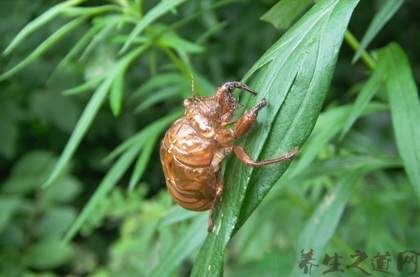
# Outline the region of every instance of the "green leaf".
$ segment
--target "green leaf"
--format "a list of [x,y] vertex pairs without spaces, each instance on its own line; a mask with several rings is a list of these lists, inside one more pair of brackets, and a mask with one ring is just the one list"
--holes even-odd
[[53,184],[53,182],[57,179],[69,162],[85,134],[92,123],[102,104],[106,98],[110,83],[111,82],[107,81],[102,84],[95,92],[86,107],[77,123],[75,128],[61,156],[49,178],[43,186],[47,187]]
[[279,256],[281,252],[280,249],[281,248],[277,245],[275,245],[272,249],[272,255],[275,257]]
[[151,9],[136,25],[130,34],[119,53],[125,52],[129,48],[136,38],[144,29],[161,16],[187,0],[168,0],[166,1],[162,1]]
[[121,12],[121,7],[120,7],[116,5],[112,4],[110,5],[103,5],[90,7],[82,6],[73,6],[63,10],[62,14],[66,17],[75,17],[84,15],[89,14],[97,15],[106,13],[111,11],[120,12]]
[[123,92],[124,76],[125,70],[121,70],[115,77],[110,90],[110,106],[114,116],[118,116],[120,114],[122,105],[123,96]]
[[[51,173],[57,160],[52,154],[51,152],[43,150],[35,150],[27,153],[16,162],[13,168],[11,176],[4,181],[0,190],[4,193],[15,194],[25,194],[32,193],[42,185]],[[63,172],[65,172],[67,168],[63,168]]]
[[178,222],[186,220],[186,219],[194,217],[198,215],[196,212],[187,210],[183,208],[178,205],[177,205],[173,207],[162,216],[159,223],[159,227],[160,227]]
[[19,196],[0,196],[0,232],[2,231],[5,226],[9,225],[11,219],[15,211],[18,208],[22,201]]
[[386,69],[386,61],[379,60],[375,69],[372,75],[362,87],[356,99],[352,110],[342,131],[340,135],[340,140],[345,136],[348,131],[367,106],[371,100],[378,90],[382,82],[385,75]]
[[85,17],[80,17],[75,19],[68,23],[63,26],[48,38],[42,43],[27,57],[25,59],[9,70],[1,75],[0,76],[0,81],[4,80],[15,74],[31,63],[43,53],[50,47],[60,39],[82,23],[88,18]]
[[45,91],[32,93],[28,95],[29,102],[30,112],[35,116],[44,122],[44,124],[50,124],[54,125],[63,131],[67,133],[71,133],[74,127],[81,112],[79,105],[74,101],[74,98],[68,97],[63,97],[62,95],[55,93],[46,93]]
[[176,268],[180,266],[183,261],[194,251],[201,246],[204,241],[207,230],[202,226],[206,226],[208,217],[208,213],[203,213],[197,216],[193,224],[188,227],[177,240],[176,244],[174,245],[169,254],[165,256],[159,264],[152,272],[148,277],[161,277],[170,276]]
[[200,36],[196,41],[195,43],[199,45],[203,44],[204,42],[215,34],[219,32],[223,29],[229,25],[228,21],[224,21],[222,22],[221,22],[212,26],[210,26],[210,28],[202,34]]
[[[352,110],[354,105],[347,105],[333,108],[325,112],[320,116],[311,139],[306,143],[302,150],[301,158],[292,172],[292,176],[296,176],[302,173],[306,168],[316,157],[320,151],[343,127]],[[370,103],[361,114],[363,115],[387,109],[386,105],[375,103]]]
[[387,78],[386,83],[391,113],[392,121],[399,153],[404,164],[405,170],[419,200],[420,200],[420,127],[419,121],[420,115],[420,105],[418,93],[408,59],[402,48],[397,43],[393,43],[379,52],[379,58],[388,59],[389,66],[387,72]]
[[0,98],[0,102],[4,101],[2,106],[0,103],[0,109],[4,109],[3,110],[0,115],[0,133],[2,134],[0,137],[0,155],[7,159],[11,159],[15,154],[16,146],[18,141],[19,133],[19,126],[17,121],[12,114],[7,114],[6,109],[10,107],[5,102],[5,97],[1,99]]
[[182,74],[175,72],[171,72],[167,73],[163,73],[152,77],[146,82],[139,87],[130,97],[132,100],[136,99],[140,97],[144,94],[149,91],[157,91],[159,87],[160,88],[163,88],[173,86],[178,86],[184,84],[185,84],[186,79]]
[[[49,80],[53,79],[56,74],[61,70],[67,66],[72,59],[86,47],[86,49],[82,55],[81,60],[83,56],[91,52],[87,49],[92,49],[101,41],[105,39],[104,36],[108,34],[109,26],[114,26],[120,20],[121,16],[119,15],[110,15],[99,18],[93,18],[93,25],[78,41],[60,62],[50,77]],[[91,41],[91,43],[88,42]]]
[[49,236],[45,238],[38,241],[32,245],[27,252],[23,259],[24,264],[36,268],[41,269],[58,267],[70,259],[72,254],[74,253],[74,249],[69,245],[60,245],[60,240],[59,236]]
[[289,256],[282,256],[277,259],[277,264],[281,265],[285,265],[286,264],[290,261],[291,257]]
[[26,25],[16,36],[4,52],[5,56],[9,54],[29,35],[37,29],[41,27],[53,19],[64,11],[70,7],[77,5],[87,0],[69,0],[62,3],[58,4],[41,15],[31,22]]
[[[351,13],[358,2],[357,0],[323,0],[318,3],[287,32],[279,41],[272,46],[250,70],[243,79],[246,80],[258,69],[265,66],[256,85],[251,88],[259,92],[258,97],[251,98],[247,105],[248,109],[255,105],[261,98],[266,98],[269,104],[266,108],[262,110],[252,131],[241,140],[250,156],[257,161],[280,156],[285,153],[292,151],[294,147],[301,146],[310,134],[314,126],[330,84],[338,54]],[[213,232],[209,234],[197,257],[191,276],[221,276],[225,249],[231,237],[246,220],[287,168],[289,162],[258,168],[252,168],[244,165],[236,158],[231,158],[226,168],[224,192],[215,210],[215,226]]]
[[[81,190],[82,184],[79,180],[72,176],[66,176],[66,178],[62,178],[53,186],[43,191],[43,202],[49,203],[45,205],[49,205],[52,203],[66,203],[70,202],[74,200],[76,196],[78,196]],[[64,190],[67,193],[63,193]]]
[[113,14],[108,16],[100,18],[96,18],[94,22],[95,26],[91,29],[100,29],[95,35],[88,45],[83,53],[80,58],[81,61],[87,60],[87,58],[91,56],[93,51],[98,48],[98,44],[105,42],[107,38],[109,38],[111,32],[115,30],[116,26],[121,19],[121,15],[115,15]]
[[289,26],[295,19],[298,16],[314,1],[312,0],[298,0],[300,1],[292,0],[282,0],[277,2],[270,10],[263,15],[260,19],[272,23],[276,28],[283,29],[287,29]]
[[[326,244],[328,243],[335,231],[347,202],[351,194],[353,188],[366,173],[364,169],[351,173],[353,174],[343,174],[341,178],[337,181],[338,185],[334,192],[326,196],[324,200],[313,213],[311,217],[307,222],[295,245],[295,252],[300,253],[302,249],[306,252],[313,248],[314,256],[312,257],[318,260],[322,253]],[[292,274],[289,276],[302,276],[302,273],[299,267],[294,267]]]
[[138,114],[158,103],[166,100],[170,98],[174,98],[178,96],[179,98],[182,86],[174,84],[173,85],[162,89],[155,92],[146,98],[135,108],[134,113]]
[[265,252],[263,253],[264,259],[266,262],[272,262],[273,259],[273,255],[272,254],[268,252]]
[[81,37],[78,41],[66,55],[60,62],[55,69],[51,75],[49,79],[50,80],[54,78],[58,72],[67,67],[70,61],[81,51],[96,34],[100,28],[101,26],[95,25],[97,26],[94,26]]
[[375,157],[363,156],[347,156],[343,157],[339,156],[339,157],[330,158],[326,160],[320,161],[315,161],[302,172],[296,176],[290,177],[291,174],[288,174],[278,181],[282,184],[286,185],[292,180],[296,182],[303,181],[322,176],[329,175],[335,175],[343,173],[356,171],[368,167],[374,169],[385,168],[398,168],[402,167],[402,163],[400,159],[396,157],[379,158]]
[[290,276],[288,275],[292,272],[291,268],[287,267],[282,267],[278,269],[279,274],[284,275],[282,276],[287,276],[285,275]]
[[353,58],[352,63],[355,63],[360,57],[369,44],[379,32],[382,28],[392,17],[397,11],[404,1],[405,0],[387,0],[383,5],[379,11],[375,16],[369,26],[365,34],[362,39],[359,47]]
[[64,234],[76,217],[76,213],[74,209],[66,208],[55,208],[55,209],[48,211],[44,214],[38,219],[33,227],[33,231],[34,236],[39,237],[60,236]]
[[261,262],[260,265],[263,270],[268,271],[272,270],[272,266],[270,262]]
[[63,94],[66,95],[71,95],[81,93],[87,91],[91,89],[97,88],[109,74],[111,72],[112,68],[110,70],[98,75],[98,76],[95,77],[82,84],[67,90],[63,91]]
[[94,93],[82,114],[61,156],[49,178],[43,186],[46,187],[50,186],[58,177],[69,162],[72,156],[76,150],[82,139],[91,125],[95,117],[103,103],[116,76],[126,69],[133,60],[135,58],[147,49],[150,46],[147,44],[132,51],[119,60],[112,68],[109,75]]
[[[324,1],[320,2],[313,8],[290,30],[293,35],[293,39],[286,34],[280,41],[273,46],[279,58],[266,67],[262,74],[262,82],[269,84],[269,97],[274,96],[271,102],[268,96],[269,108],[278,111],[273,122],[271,118],[275,115],[269,116],[271,129],[268,138],[264,141],[267,131],[258,130],[247,137],[251,146],[255,145],[263,153],[256,157],[261,160],[282,155],[297,146],[301,146],[309,136],[314,126],[330,84],[340,46],[343,39],[345,30],[351,14],[359,0],[345,1]],[[285,166],[280,169],[276,166],[263,168],[248,168],[236,159],[234,164],[238,164],[252,174],[251,179],[247,179],[248,187],[244,201],[238,221],[238,228],[246,220],[286,169],[286,162],[281,164]],[[291,66],[300,67],[296,76],[288,75]],[[237,176],[233,167],[227,183],[232,183]],[[287,95],[286,101],[282,103],[283,94]],[[283,93],[278,88],[285,86]],[[289,90],[287,83],[293,82]],[[257,86],[256,91],[264,91],[265,87],[260,90]],[[250,176],[244,172],[242,176]]]
[[110,169],[95,191],[93,195],[92,195],[80,214],[64,237],[63,242],[65,244],[69,242],[73,238],[83,225],[87,219],[94,211],[96,207],[103,199],[106,195],[114,186],[121,178],[130,166],[136,157],[140,150],[140,146],[137,145],[128,151],[123,154],[117,161],[114,166]]
[[118,156],[128,149],[136,145],[144,145],[148,139],[151,134],[156,134],[162,132],[164,127],[172,123],[183,115],[183,111],[179,110],[159,119],[156,123],[149,126],[145,128],[125,141],[112,151],[108,156],[104,158],[103,162],[108,163],[113,160]]
[[[132,164],[138,154],[144,145],[140,143],[130,143],[129,146],[124,148],[125,151],[119,158],[108,172],[83,209],[81,213],[77,218],[63,239],[64,244],[71,240],[83,225],[87,219],[106,195],[115,185],[121,178]],[[138,135],[134,136],[137,139],[146,139],[151,134],[163,132],[162,131],[175,120],[175,117],[179,117],[179,114],[174,113],[154,122],[150,125],[142,130]]]
[[359,153],[364,155],[382,158],[390,158],[397,159],[399,158],[387,152],[382,148],[378,146],[378,145],[365,135],[354,130],[350,130],[350,131],[343,140],[340,145],[342,147],[350,150],[355,153]]
[[139,156],[137,161],[132,175],[129,182],[129,190],[133,190],[145,171],[154,149],[160,133],[156,133],[156,134],[149,136],[147,141],[144,146],[142,152]]
[[186,40],[182,38],[177,35],[164,35],[159,39],[159,43],[165,46],[175,49],[179,51],[184,51],[190,53],[200,53],[205,52],[206,48],[202,46],[192,42]]
[[102,160],[102,163],[105,164],[109,163],[127,150],[135,145],[142,145],[142,147],[145,143],[147,138],[147,134],[144,133],[146,132],[141,131],[131,137],[122,143],[110,153]]

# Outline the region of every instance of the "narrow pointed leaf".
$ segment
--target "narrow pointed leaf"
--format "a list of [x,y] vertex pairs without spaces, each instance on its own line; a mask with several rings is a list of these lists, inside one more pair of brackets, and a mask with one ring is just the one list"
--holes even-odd
[[95,117],[103,103],[106,98],[110,84],[110,82],[104,82],[95,92],[88,103],[76,125],[74,130],[67,144],[63,151],[58,162],[50,176],[46,182],[42,187],[47,187],[53,184],[54,182],[60,175],[69,162],[75,151],[79,145],[82,139],[91,125]]
[[[300,253],[303,248],[304,254],[312,249],[313,249],[314,257],[318,262],[325,246],[329,242],[335,231],[347,202],[351,194],[353,188],[359,181],[361,177],[365,174],[365,170],[359,170],[359,171],[344,175],[338,180],[339,185],[333,193],[326,196],[324,200],[317,208],[314,212],[301,233],[295,246],[295,253]],[[294,265],[292,274],[289,276],[302,276],[302,269]]]
[[[350,17],[359,0],[319,1],[291,30],[295,37],[286,36],[273,46],[277,49],[278,58],[266,67],[262,74],[263,89],[257,86],[256,90],[261,92],[265,91],[264,85],[268,85],[269,91],[266,98],[269,103],[269,131],[265,134],[261,131],[249,135],[246,142],[255,147],[249,150],[261,153],[253,158],[263,160],[280,156],[305,142],[313,129],[329,88],[338,55]],[[246,170],[239,176],[244,176],[247,189],[235,231],[235,233],[257,207],[264,197],[281,176],[287,168],[288,162],[263,168],[251,168],[245,166],[236,159],[232,159],[235,165]],[[238,177],[235,166],[227,167],[227,183],[233,183]],[[287,78],[287,64],[298,64],[299,69],[294,79]],[[290,88],[287,82],[293,81]],[[286,99],[282,101],[284,95]]]
[[37,29],[41,27],[50,21],[61,13],[66,9],[72,6],[75,6],[87,0],[69,0],[62,3],[58,4],[44,13],[28,24],[19,32],[9,45],[4,52],[5,56],[11,53],[16,47],[18,45],[29,35]]
[[48,38],[42,43],[27,57],[25,59],[9,70],[1,75],[0,76],[0,81],[4,80],[15,74],[31,63],[42,54],[50,47],[60,39],[87,19],[84,17],[80,17],[75,19],[68,23],[63,26]]
[[189,227],[179,238],[169,254],[160,261],[159,265],[150,273],[149,277],[159,277],[174,276],[170,274],[172,274],[176,268],[180,266],[183,261],[194,251],[201,246],[204,241],[205,235],[207,231],[201,227],[207,225],[207,213],[203,213],[196,217],[195,221]]
[[174,85],[164,88],[163,89],[154,91],[151,95],[146,98],[134,109],[134,113],[138,114],[158,103],[172,98],[179,97],[179,96],[182,86],[179,86],[175,84]]
[[106,195],[115,185],[131,165],[141,148],[137,145],[126,152],[120,157],[116,163],[107,174],[97,188],[94,193],[90,198],[88,202],[83,209],[81,213],[77,218],[68,231],[63,239],[63,243],[67,243],[73,238],[83,225],[89,216],[93,213],[95,208],[103,199]]
[[171,73],[164,73],[157,75],[153,76],[146,82],[139,87],[130,97],[132,100],[136,99],[140,97],[149,91],[156,91],[162,88],[166,87],[177,86],[181,84],[185,84],[185,77],[179,73],[175,73],[169,72]]
[[[322,148],[326,146],[329,141],[335,136],[336,136],[343,127],[352,110],[354,105],[345,105],[327,111],[320,116],[313,135],[309,141],[305,144],[303,153],[299,161],[291,174],[295,176],[302,173],[306,168],[316,157]],[[387,105],[375,103],[371,103],[362,111],[361,115],[364,115],[387,109]]]
[[298,16],[314,1],[312,0],[298,0],[300,1],[292,0],[281,0],[276,4],[267,12],[259,19],[272,23],[276,28],[283,29],[287,29],[294,20]]
[[367,106],[375,94],[378,90],[382,82],[385,75],[386,69],[386,61],[379,60],[373,74],[366,82],[361,89],[356,99],[352,110],[342,131],[340,135],[340,140],[345,136],[348,131]]
[[154,21],[158,18],[187,0],[168,0],[166,1],[162,1],[151,9],[137,24],[132,31],[120,51],[122,53],[126,51],[131,45],[138,35],[148,26]]
[[206,48],[202,46],[184,39],[176,35],[166,35],[168,36],[163,36],[159,41],[159,43],[163,45],[174,49],[180,51],[184,51],[188,53],[199,53],[203,52],[207,49]]
[[[257,97],[251,98],[246,106],[249,110],[262,98],[267,98],[268,106],[260,111],[259,116],[255,125],[249,134],[240,140],[248,153],[254,160],[263,160],[280,156],[285,153],[292,151],[294,147],[301,146],[310,134],[315,124],[330,84],[338,54],[349,19],[358,0],[321,0],[308,12],[276,43],[272,46],[250,70],[244,78],[245,81],[258,69],[264,66],[257,83],[252,88],[259,93]],[[213,232],[209,234],[197,257],[191,276],[220,276],[222,272],[224,255],[227,244],[232,236],[246,220],[287,168],[289,162],[258,168],[253,168],[246,166],[233,156],[226,167],[224,192],[215,210],[215,224]]]
[[378,144],[373,141],[366,135],[358,132],[352,129],[346,136],[339,146],[350,150],[355,153],[359,153],[364,155],[382,158],[398,158],[393,155],[389,153],[382,147],[378,146]]
[[129,186],[129,190],[133,190],[145,171],[147,167],[147,165],[153,152],[155,146],[158,139],[158,135],[160,135],[160,133],[155,134],[157,135],[152,136],[148,135],[148,140],[143,149],[142,152],[137,161],[132,175],[130,179]]
[[109,15],[109,16],[102,18],[100,18],[101,20],[102,21],[96,20],[100,22],[94,22],[96,23],[92,29],[94,29],[98,28],[100,30],[95,33],[95,35],[92,40],[88,44],[80,58],[80,61],[86,61],[97,48],[100,43],[105,41],[106,39],[110,37],[110,33],[114,30],[115,30],[115,27],[121,19],[121,15]]
[[420,128],[419,120],[420,118],[420,105],[418,92],[407,56],[398,44],[393,43],[380,52],[380,58],[387,58],[389,62],[386,84],[387,88],[393,126],[399,153],[410,181],[413,186],[419,200],[420,200]]
[[67,67],[67,66],[74,57],[81,51],[97,32],[99,28],[98,26],[94,26],[81,37],[78,41],[66,55],[60,62],[55,69],[51,75],[49,79],[50,80],[51,80],[63,69]]
[[367,167],[372,168],[402,168],[402,161],[397,157],[383,157],[357,156],[349,156],[343,157],[339,157],[331,158],[321,161],[315,161],[300,174],[296,176],[291,177],[287,174],[289,176],[284,176],[284,178],[280,179],[279,183],[286,185],[292,181],[297,183],[322,176],[331,175],[336,175],[360,170]]
[[[161,132],[159,128],[161,128],[160,125],[151,126],[144,129],[140,132],[134,135],[122,143],[103,159],[103,163],[109,163],[124,152],[130,147],[135,144],[145,144],[147,140],[149,133]],[[165,122],[164,126],[170,125],[172,123],[183,115],[183,111],[179,110],[159,119],[157,122]]]
[[88,81],[70,89],[64,90],[63,93],[65,95],[72,95],[84,92],[98,87],[104,80],[108,75],[110,73],[107,71],[105,72],[100,74],[89,80]]
[[360,57],[370,43],[383,27],[392,17],[398,10],[404,1],[405,0],[387,0],[373,19],[361,41],[360,46],[355,54],[351,63],[355,63]]
[[[144,144],[137,143],[139,144],[130,144],[130,146],[118,159],[106,175],[85,206],[82,211],[73,224],[63,239],[64,243],[68,242],[73,238],[83,225],[87,219],[94,211],[98,204],[115,185],[121,178],[132,164],[138,154],[144,146]],[[158,133],[162,132],[169,125],[174,121],[174,117],[178,114],[172,114],[154,122],[139,133],[139,134]]]
[[120,72],[125,70],[132,61],[135,58],[147,49],[148,49],[149,45],[144,45],[132,51],[118,61],[111,70],[110,74],[94,93],[77,123],[74,130],[53,171],[47,181],[43,185],[43,187],[48,187],[58,178],[70,160],[92,123],[104,101],[115,78]]
[[[175,205],[168,211],[162,216],[159,222],[159,227],[161,227],[179,222],[184,221],[187,219],[194,217],[198,215],[197,213],[193,211],[187,210],[178,205]],[[206,213],[203,213],[205,218],[207,219],[207,217]]]
[[110,94],[110,106],[114,116],[118,116],[120,114],[122,106],[123,94],[124,70],[121,70],[117,75],[115,78],[111,87]]
[[78,6],[72,6],[64,10],[63,10],[62,14],[67,17],[75,17],[84,15],[89,14],[95,14],[93,15],[103,14],[111,11],[120,12],[121,12],[121,7],[117,5],[112,4],[110,5],[103,5],[94,7]]

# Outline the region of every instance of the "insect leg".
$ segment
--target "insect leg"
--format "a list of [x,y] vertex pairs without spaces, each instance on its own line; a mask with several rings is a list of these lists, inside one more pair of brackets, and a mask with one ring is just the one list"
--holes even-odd
[[266,106],[267,102],[265,99],[262,99],[254,108],[249,111],[245,111],[241,118],[239,118],[236,124],[233,128],[233,129],[235,133],[235,137],[239,137],[243,135],[248,132],[254,123],[257,117],[259,111],[265,106]]
[[216,175],[216,184],[215,188],[216,192],[215,198],[213,199],[209,214],[208,223],[208,232],[211,232],[214,226],[213,217],[215,206],[218,200],[222,194],[223,190],[223,186],[224,182],[221,170],[219,170],[215,173]]
[[248,155],[241,146],[233,145],[235,146],[232,146],[235,153],[241,161],[250,166],[254,166],[254,167],[267,165],[280,162],[286,160],[287,160],[295,156],[298,151],[298,147],[295,147],[293,151],[289,153],[287,153],[282,156],[278,158],[263,161],[257,162],[256,162],[250,157]]
[[231,125],[236,124],[238,120],[233,120],[235,121],[230,121],[221,123],[221,127],[225,127]]

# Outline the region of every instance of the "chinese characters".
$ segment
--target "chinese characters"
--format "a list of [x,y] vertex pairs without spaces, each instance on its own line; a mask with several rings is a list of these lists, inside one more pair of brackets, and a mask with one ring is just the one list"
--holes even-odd
[[[398,253],[397,266],[397,270],[401,272],[406,267],[413,271],[406,273],[409,274],[413,274],[417,272],[418,258],[420,256],[420,252],[410,250]],[[387,250],[384,254],[378,253],[370,259],[371,266],[370,271],[375,272],[375,271],[385,273],[391,275],[395,274],[391,272],[392,256]],[[344,258],[336,253],[333,256],[326,253],[321,263],[330,268],[322,272],[326,274],[334,272],[339,272],[343,273],[345,270],[340,260]],[[363,266],[361,264],[364,260],[368,261],[368,255],[364,252],[357,250],[355,254],[349,257],[355,261],[351,264],[348,264],[345,268],[348,270],[357,270],[365,275],[373,275],[373,273],[369,273],[367,265]],[[304,274],[311,274],[312,267],[319,267],[319,264],[316,264],[313,251],[312,249],[307,252],[301,251],[301,259],[298,263],[300,269],[302,269]]]

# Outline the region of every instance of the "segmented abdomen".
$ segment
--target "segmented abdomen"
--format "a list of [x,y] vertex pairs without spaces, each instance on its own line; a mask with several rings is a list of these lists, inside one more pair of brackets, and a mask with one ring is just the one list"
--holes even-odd
[[216,179],[214,171],[211,164],[217,144],[216,140],[210,139],[202,138],[193,127],[189,124],[187,119],[184,117],[175,122],[167,132],[161,143],[160,156],[165,176],[168,189],[173,199],[181,206],[189,210],[198,211],[202,211],[210,209],[213,200],[215,196],[215,187]]
[[214,197],[211,199],[206,198],[205,193],[209,197],[208,189],[203,185],[203,181],[206,183],[215,183],[214,173],[209,172],[209,167],[200,167],[198,168],[184,165],[168,152],[168,148],[162,140],[160,152],[160,155],[167,186],[171,196],[179,205],[186,209],[196,211],[202,211],[210,209],[211,201]]

